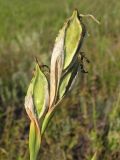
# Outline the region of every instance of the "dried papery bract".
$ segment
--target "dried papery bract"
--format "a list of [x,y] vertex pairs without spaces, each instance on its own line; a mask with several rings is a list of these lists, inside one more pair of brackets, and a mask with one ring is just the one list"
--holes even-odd
[[65,33],[67,25],[65,24],[63,28],[60,30],[55,42],[55,43],[52,54],[51,60],[50,75],[50,103],[49,107],[51,107],[55,104],[56,96],[57,98],[57,93],[58,89],[61,76],[63,68],[64,58],[64,47]]

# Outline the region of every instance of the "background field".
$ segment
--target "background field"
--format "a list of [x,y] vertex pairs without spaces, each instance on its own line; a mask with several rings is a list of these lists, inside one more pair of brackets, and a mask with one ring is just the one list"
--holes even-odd
[[88,18],[84,18],[83,20],[87,28],[87,35],[82,49],[90,60],[90,64],[85,66],[89,73],[84,75],[80,73],[79,78],[73,90],[65,99],[57,111],[48,128],[42,143],[42,146],[38,160],[90,160],[94,153],[97,152],[97,160],[120,160],[120,1],[118,0],[35,0],[0,0],[0,160],[29,160],[28,143],[29,121],[24,108],[24,99],[28,85],[32,76],[32,72],[34,67],[34,57],[37,56],[40,61],[49,65],[52,50],[58,31],[62,26],[66,18],[70,17],[74,8],[78,8],[79,12],[83,14],[93,14],[101,23],[101,25],[97,25],[94,21]]

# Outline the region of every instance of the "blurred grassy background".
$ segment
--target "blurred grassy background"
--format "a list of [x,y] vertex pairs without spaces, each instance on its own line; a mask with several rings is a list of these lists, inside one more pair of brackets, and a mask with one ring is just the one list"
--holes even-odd
[[29,159],[28,146],[29,121],[24,108],[24,96],[25,96],[28,84],[32,76],[32,72],[34,64],[34,56],[37,56],[40,61],[49,65],[51,53],[56,35],[66,19],[71,16],[73,9],[77,7],[81,14],[92,14],[101,21],[101,25],[97,25],[95,22],[88,18],[84,18],[88,33],[84,43],[83,49],[91,62],[86,69],[90,72],[86,75],[80,74],[79,78],[73,91],[68,95],[60,106],[49,126],[43,142],[40,154],[38,159],[47,160],[90,160],[94,153],[97,152],[97,160],[120,160],[120,0],[114,0],[51,0],[53,1],[45,0],[10,0],[0,0],[0,160],[25,160]]

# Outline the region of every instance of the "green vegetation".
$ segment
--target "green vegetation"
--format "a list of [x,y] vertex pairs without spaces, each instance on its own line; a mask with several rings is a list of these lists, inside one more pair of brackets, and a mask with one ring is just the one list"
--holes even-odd
[[97,160],[115,160],[120,159],[120,93],[120,88],[119,84],[120,80],[120,76],[119,72],[120,68],[120,37],[119,33],[120,25],[120,2],[117,0],[105,0],[85,0],[81,1],[77,0],[61,1],[56,0],[50,1],[46,0],[42,1],[38,0],[26,0],[22,1],[12,0],[11,1],[5,0],[0,2],[0,160],[25,160],[29,159],[28,143],[29,121],[24,108],[24,99],[27,89],[27,84],[29,83],[32,76],[34,63],[33,62],[35,56],[43,63],[49,64],[51,54],[54,43],[54,40],[65,19],[70,16],[74,8],[77,8],[81,14],[93,14],[102,24],[98,25],[88,18],[84,18],[85,23],[88,31],[83,48],[83,50],[89,59],[91,63],[87,66],[88,74],[79,74],[79,78],[72,92],[65,98],[63,103],[61,104],[47,129],[39,157],[43,160],[90,160],[94,156]]

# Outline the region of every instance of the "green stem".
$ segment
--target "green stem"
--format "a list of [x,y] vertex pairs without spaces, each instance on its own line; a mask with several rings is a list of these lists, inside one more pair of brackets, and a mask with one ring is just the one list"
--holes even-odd
[[97,118],[96,120],[97,117],[96,108],[96,103],[94,98],[92,99],[93,109],[93,121],[95,133],[97,133],[97,126],[96,122]]

